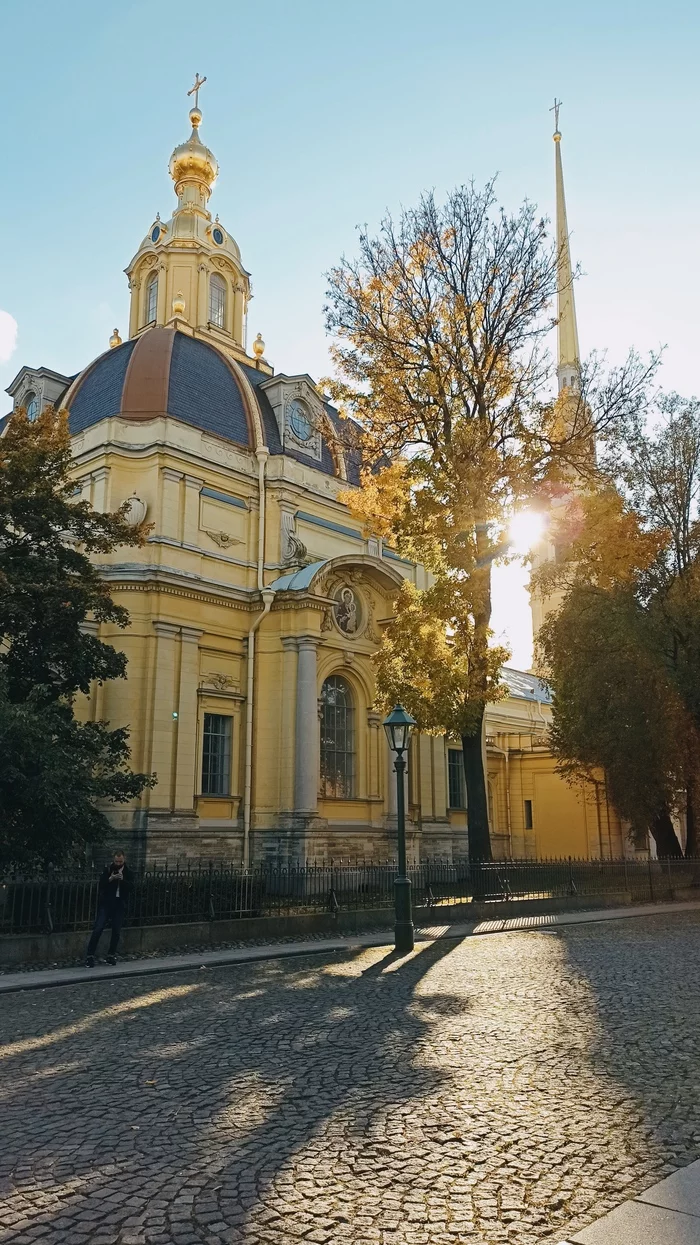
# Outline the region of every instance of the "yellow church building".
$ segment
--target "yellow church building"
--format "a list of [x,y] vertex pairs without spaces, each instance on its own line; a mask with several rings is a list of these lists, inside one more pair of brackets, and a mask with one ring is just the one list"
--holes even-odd
[[[174,149],[169,166],[178,203],[168,221],[156,216],[126,270],[131,297],[128,339],[115,332],[107,350],[73,379],[46,368],[22,368],[7,392],[34,417],[47,401],[69,409],[76,487],[98,509],[114,509],[129,498],[132,520],[152,525],[143,548],[117,550],[100,567],[117,602],[128,609],[132,623],[125,633],[102,625],[99,635],[127,653],[129,677],[94,688],[85,713],[130,728],[133,767],[157,774],[158,782],[133,806],[111,810],[116,839],[139,858],[223,857],[248,864],[263,859],[391,858],[395,853],[396,811],[394,779],[375,695],[372,658],[402,579],[426,586],[426,571],[365,536],[338,496],[358,481],[357,464],[343,444],[339,416],[308,373],[275,373],[259,333],[248,348],[249,279],[238,245],[208,206],[219,165],[200,137],[202,115],[195,95],[190,137]],[[531,673],[505,669],[509,697],[488,709],[485,742],[493,854],[504,857],[611,857],[631,851],[602,783],[575,790],[559,778],[546,741],[552,703],[547,686]],[[467,852],[464,782],[459,742],[419,735],[412,742],[408,778],[409,844],[412,855],[457,857]],[[568,383],[579,358],[572,290],[567,286],[559,316],[560,385]],[[557,225],[568,251],[559,137],[556,133]],[[548,604],[533,596],[534,622],[539,625]],[[536,559],[554,555],[545,541]]]

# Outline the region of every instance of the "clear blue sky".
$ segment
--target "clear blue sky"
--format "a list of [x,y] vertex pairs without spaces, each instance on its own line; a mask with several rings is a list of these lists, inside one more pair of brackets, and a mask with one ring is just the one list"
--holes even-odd
[[321,312],[325,271],[355,244],[355,227],[414,201],[426,186],[441,192],[473,176],[480,182],[498,171],[500,194],[507,206],[529,196],[549,215],[553,210],[552,97],[563,98],[561,122],[572,251],[586,274],[576,286],[582,351],[603,347],[618,359],[632,343],[642,350],[668,343],[663,383],[687,393],[700,391],[696,376],[700,185],[699,7],[684,0],[622,2],[478,4],[465,0],[272,0],[197,6],[186,0],[0,0],[0,52],[5,109],[0,207],[0,309],[18,321],[18,347],[0,367],[3,389],[24,362],[73,373],[104,349],[114,324],[126,331],[128,299],[124,269],[155,215],[169,216],[175,201],[166,165],[173,146],[188,135],[186,92],[197,69],[209,79],[202,92],[202,136],[220,161],[220,176],[211,205],[237,240],[254,285],[249,332],[263,331],[269,359],[280,370],[321,375],[328,370]]

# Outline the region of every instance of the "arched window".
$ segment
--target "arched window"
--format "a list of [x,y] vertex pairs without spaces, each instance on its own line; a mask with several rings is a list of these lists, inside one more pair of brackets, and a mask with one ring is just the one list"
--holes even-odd
[[209,323],[225,330],[226,310],[226,284],[223,278],[218,274],[213,274],[210,279],[209,290]]
[[37,395],[31,391],[26,394],[24,403],[28,420],[33,423],[37,418],[39,413],[39,401]]
[[147,324],[156,320],[157,312],[158,280],[157,274],[153,273],[148,282],[146,290],[146,306],[145,323]]
[[322,793],[324,797],[353,798],[355,786],[355,747],[354,710],[351,690],[347,682],[339,676],[332,676],[323,683],[321,695],[321,777]]

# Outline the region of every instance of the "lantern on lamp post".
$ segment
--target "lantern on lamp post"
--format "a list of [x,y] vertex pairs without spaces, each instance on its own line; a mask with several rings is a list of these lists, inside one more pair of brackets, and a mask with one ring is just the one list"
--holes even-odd
[[407,763],[404,755],[408,748],[411,731],[417,722],[398,704],[383,722],[389,746],[395,757],[394,768],[396,773],[397,793],[398,875],[394,881],[395,904],[395,950],[406,953],[414,949],[414,932],[411,905],[411,882],[407,875],[405,824],[405,796],[404,777]]

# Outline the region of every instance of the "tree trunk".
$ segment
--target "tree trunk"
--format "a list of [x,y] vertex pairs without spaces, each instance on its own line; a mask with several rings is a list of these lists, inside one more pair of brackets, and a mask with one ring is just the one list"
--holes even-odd
[[[462,735],[463,757],[467,795],[467,812],[469,857],[470,861],[490,861],[492,857],[488,817],[488,806],[482,744],[483,724],[485,709],[484,704],[471,735]],[[474,642],[473,667],[475,676],[474,691],[476,697],[487,692],[487,660],[490,632],[491,606],[491,572],[492,552],[486,523],[477,521],[475,525],[475,539],[477,555],[477,567],[472,570],[471,576],[474,587]]]
[[492,860],[488,816],[488,805],[483,761],[482,742],[482,734],[483,710],[478,729],[473,735],[462,735],[463,760],[467,797],[468,846],[470,862]]
[[683,853],[669,813],[667,809],[658,814],[651,826],[651,832],[656,844],[658,856],[664,858],[682,857]]
[[686,790],[686,848],[685,853],[686,857],[696,857],[698,853],[697,828],[694,810],[692,784],[689,783]]

